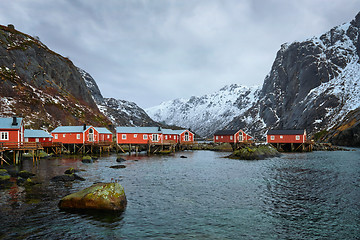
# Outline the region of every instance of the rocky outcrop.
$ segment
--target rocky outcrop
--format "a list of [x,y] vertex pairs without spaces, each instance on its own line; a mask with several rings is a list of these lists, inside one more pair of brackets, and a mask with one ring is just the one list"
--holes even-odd
[[60,200],[59,205],[60,209],[90,209],[101,210],[120,211],[124,211],[126,207],[127,203],[125,194],[124,189],[120,184],[116,183],[97,183],[92,186],[78,192],[69,195],[65,197]]
[[111,98],[104,98],[96,82],[89,73],[79,68],[77,69],[81,74],[93,98],[101,112],[110,119],[113,125],[122,126],[161,126],[160,124],[152,120],[145,111],[136,104],[137,103]]
[[241,148],[240,149],[233,152],[228,158],[234,159],[245,160],[262,160],[267,158],[278,157],[281,155],[274,147],[267,145],[262,145],[258,146],[249,146]]

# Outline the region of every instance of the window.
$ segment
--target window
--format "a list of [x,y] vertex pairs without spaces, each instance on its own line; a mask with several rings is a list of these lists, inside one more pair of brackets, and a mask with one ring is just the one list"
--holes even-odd
[[300,140],[300,136],[298,134],[296,137],[296,140]]
[[233,136],[230,136],[230,140],[233,140]]
[[221,139],[223,139],[223,136],[221,136]]
[[55,134],[54,138],[55,136],[55,139],[58,139],[58,134]]
[[167,134],[166,136],[165,134],[165,140],[169,139],[168,138]]
[[271,140],[275,140],[275,136],[271,136],[270,138]]
[[134,134],[134,138],[137,138],[137,134]]
[[185,132],[185,137],[184,135],[185,139],[183,140],[187,141],[191,140],[189,138],[189,133],[187,132]]
[[25,142],[28,142],[28,138],[25,138]]
[[43,142],[44,141],[47,139],[43,138]]
[[155,142],[159,141],[158,140],[158,134],[153,134],[152,138],[153,136],[152,140]]
[[64,139],[66,136],[66,134],[63,134]]
[[77,134],[77,139],[80,139],[80,134]]
[[242,142],[243,140],[243,135],[241,135],[243,134],[239,135],[239,141]]
[[36,137],[35,142],[39,142],[39,138],[37,138]]
[[218,136],[216,136],[216,140],[218,140]]
[[9,136],[8,132],[1,132],[0,139],[1,140],[9,140]]
[[122,134],[122,139],[126,139],[126,134]]
[[143,136],[144,141],[145,140],[149,139],[148,138],[148,137],[145,133]]
[[284,136],[280,135],[280,139],[283,139],[283,137]]
[[110,135],[107,135],[108,140],[110,137]]

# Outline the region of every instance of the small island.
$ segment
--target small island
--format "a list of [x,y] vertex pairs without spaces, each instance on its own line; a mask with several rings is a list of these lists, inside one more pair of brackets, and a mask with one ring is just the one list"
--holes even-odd
[[260,160],[272,157],[276,157],[280,156],[280,154],[275,148],[270,145],[255,145],[253,146],[245,146],[239,149],[234,151],[231,155],[227,156],[227,158],[243,160]]

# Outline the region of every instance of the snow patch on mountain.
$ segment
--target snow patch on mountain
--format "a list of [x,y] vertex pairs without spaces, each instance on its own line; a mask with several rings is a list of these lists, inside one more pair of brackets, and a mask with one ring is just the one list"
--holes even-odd
[[176,125],[182,127],[191,129],[201,136],[211,136],[216,130],[223,129],[234,117],[242,114],[246,111],[257,101],[260,90],[260,86],[247,87],[234,84],[223,87],[223,88],[214,93],[196,97],[194,96],[189,99],[185,99],[181,98],[161,103],[160,105],[145,109],[145,110],[150,117],[156,121],[170,125]]

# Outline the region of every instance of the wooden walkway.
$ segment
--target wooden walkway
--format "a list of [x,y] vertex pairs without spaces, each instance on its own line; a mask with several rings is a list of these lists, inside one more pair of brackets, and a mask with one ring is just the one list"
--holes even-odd
[[9,163],[5,158],[6,158],[5,153],[10,153],[12,150],[13,154],[13,160],[14,164],[18,164],[22,154],[26,151],[32,151],[33,159],[34,164],[36,160],[36,163],[38,159],[37,154],[40,150],[43,150],[43,146],[38,142],[1,142],[0,145],[0,157],[1,165],[4,163],[10,164]]

